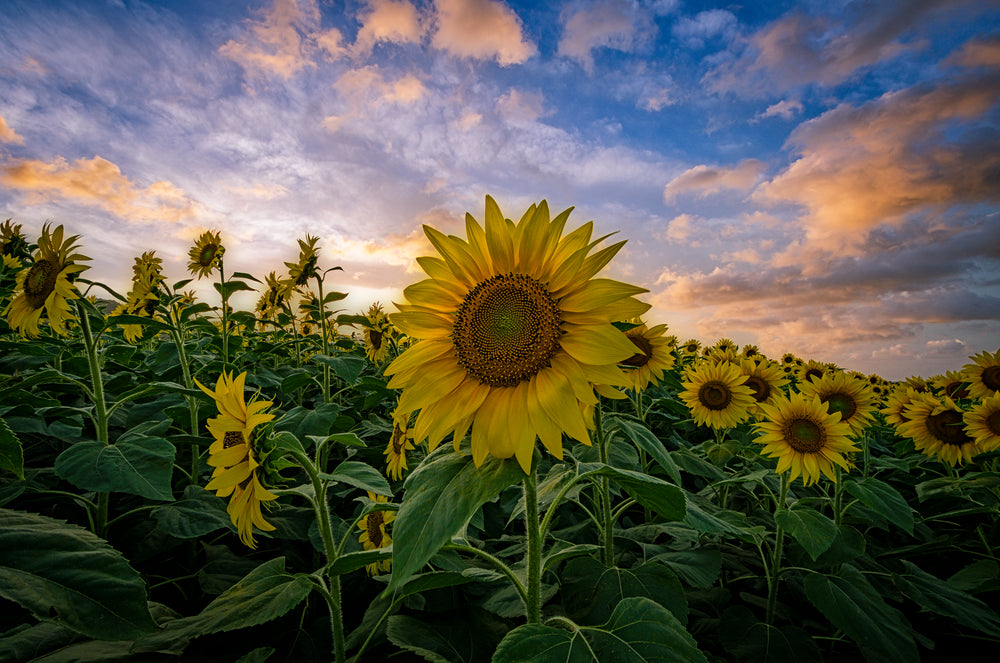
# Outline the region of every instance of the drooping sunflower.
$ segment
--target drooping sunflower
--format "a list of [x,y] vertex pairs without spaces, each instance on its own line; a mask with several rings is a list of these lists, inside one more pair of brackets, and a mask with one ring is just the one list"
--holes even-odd
[[908,420],[896,426],[899,434],[913,440],[915,448],[925,455],[933,457],[952,466],[970,461],[983,450],[966,430],[963,411],[952,399],[945,395],[938,396],[928,393],[921,393],[916,394],[904,411]]
[[[392,544],[392,540],[386,529],[386,525],[394,521],[396,514],[390,511],[372,511],[364,516],[358,523],[358,527],[362,530],[359,539],[363,546],[364,550],[374,550],[387,547]],[[365,565],[369,575],[373,576],[383,572],[389,572],[391,568],[391,559],[385,559]],[[375,502],[384,503],[388,502],[387,498],[368,491],[368,498]]]
[[441,256],[416,259],[429,277],[404,289],[405,302],[389,317],[403,333],[419,340],[386,367],[390,388],[403,389],[399,406],[405,411],[420,411],[415,422],[415,441],[427,439],[431,450],[452,432],[456,447],[471,426],[473,462],[479,467],[488,454],[501,459],[515,456],[525,472],[529,472],[536,436],[555,457],[562,459],[562,432],[588,445],[589,437],[581,406],[598,402],[593,389],[608,385],[623,387],[629,383],[617,365],[635,353],[635,346],[610,323],[642,315],[650,307],[632,296],[647,290],[611,279],[593,278],[624,245],[622,241],[588,255],[605,237],[591,241],[592,221],[563,236],[570,209],[551,219],[546,201],[531,206],[517,223],[505,219],[497,203],[487,195],[484,229],[471,214],[466,214],[466,239],[444,234],[426,225],[423,230]]
[[634,345],[637,352],[621,364],[626,367],[626,374],[630,383],[629,388],[636,392],[642,391],[652,383],[660,381],[665,371],[673,367],[675,360],[670,339],[665,334],[668,325],[662,324],[650,328],[642,323],[626,331],[625,335]]
[[969,409],[963,416],[966,431],[975,441],[984,452],[1000,449],[1000,391],[991,396],[985,397]]
[[319,238],[307,234],[305,240],[297,240],[300,250],[298,262],[284,262],[289,271],[289,277],[286,282],[291,287],[301,287],[306,285],[309,279],[318,276],[317,268],[318,252],[315,245]]
[[39,322],[44,312],[52,329],[62,336],[67,333],[67,323],[75,318],[68,301],[80,298],[73,281],[79,273],[90,268],[77,262],[91,259],[75,252],[79,235],[65,238],[62,224],[50,232],[49,225],[45,224],[32,257],[33,264],[17,273],[15,289],[10,302],[3,312],[11,328],[16,329],[24,336],[34,338],[39,335]]
[[220,262],[225,252],[225,248],[222,244],[220,231],[204,231],[189,251],[189,258],[188,271],[197,278],[208,277]]
[[836,482],[834,463],[845,469],[850,469],[850,463],[842,454],[860,451],[849,438],[851,430],[849,425],[841,421],[839,413],[831,413],[818,397],[807,397],[801,393],[793,392],[787,397],[782,396],[772,404],[761,404],[765,420],[754,425],[760,434],[755,441],[764,445],[761,454],[778,460],[776,470],[779,474],[790,470],[790,481],[801,475],[804,486],[814,483],[823,475]]
[[760,405],[765,403],[770,404],[783,395],[782,388],[788,383],[788,379],[778,364],[761,356],[757,359],[746,358],[740,361],[739,366],[745,378],[744,384],[751,388],[753,398],[756,404],[751,409],[751,414],[756,416],[762,413]]
[[404,472],[408,469],[406,457],[406,452],[415,449],[412,431],[409,425],[410,414],[402,412],[397,408],[392,414],[393,430],[390,439],[384,452],[387,465],[386,474],[395,481],[400,481]]
[[685,370],[683,384],[684,390],[677,395],[689,408],[696,423],[718,429],[734,427],[748,418],[751,410],[756,404],[751,387],[744,384],[746,379],[738,366],[728,362],[714,364],[709,360],[704,360]]
[[215,401],[220,416],[208,419],[207,426],[214,439],[210,446],[208,464],[215,468],[206,489],[215,490],[218,497],[231,497],[227,511],[244,544],[251,548],[257,548],[253,536],[253,526],[267,532],[276,529],[264,520],[261,509],[261,503],[278,499],[262,485],[259,475],[261,459],[257,457],[254,433],[256,427],[273,419],[274,415],[264,412],[274,404],[269,401],[251,399],[249,403],[245,402],[244,392],[246,371],[234,378],[229,374],[220,374],[214,392],[195,380],[196,384]]
[[875,411],[875,398],[867,382],[850,376],[842,371],[830,371],[819,378],[814,378],[799,384],[799,391],[807,396],[817,396],[831,411],[840,413],[842,421],[850,426],[853,434],[859,434],[871,421]]
[[1000,349],[994,353],[984,352],[968,357],[974,361],[962,367],[962,374],[964,381],[968,383],[969,394],[973,398],[984,399],[1000,392]]
[[259,318],[267,320],[274,320],[278,312],[284,308],[291,293],[291,288],[286,282],[278,279],[275,272],[271,271],[265,278],[265,288],[256,305],[255,310]]
[[365,353],[368,360],[378,365],[388,356],[390,344],[389,339],[392,333],[392,325],[379,303],[375,302],[371,306],[366,315],[367,323],[363,328],[363,335],[365,343]]

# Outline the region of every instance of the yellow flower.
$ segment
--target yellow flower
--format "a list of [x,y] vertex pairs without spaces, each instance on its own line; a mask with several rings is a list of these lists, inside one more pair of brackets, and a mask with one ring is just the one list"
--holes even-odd
[[399,481],[404,473],[408,468],[406,458],[406,452],[415,449],[412,431],[409,426],[409,413],[402,412],[397,408],[392,414],[393,430],[385,451],[387,466],[387,475],[395,481]]
[[221,260],[226,249],[222,246],[220,232],[205,231],[198,239],[195,244],[189,251],[190,261],[188,265],[188,271],[199,278],[210,276],[212,272]]
[[800,365],[804,362],[793,353],[784,353],[781,359],[781,365]]
[[790,470],[792,481],[801,475],[804,486],[819,481],[821,474],[836,482],[834,463],[849,471],[851,463],[841,454],[860,451],[849,439],[851,430],[849,425],[841,421],[839,413],[831,413],[818,397],[808,397],[799,393],[793,393],[788,397],[781,397],[772,404],[761,404],[766,420],[754,425],[760,434],[755,441],[765,445],[760,454],[779,459],[776,470],[779,474]]
[[264,520],[260,503],[278,499],[260,483],[258,475],[260,460],[256,455],[253,432],[257,426],[273,419],[274,415],[264,412],[273,402],[253,400],[248,404],[245,400],[244,391],[246,371],[233,379],[231,375],[224,373],[219,376],[214,392],[195,380],[196,384],[215,401],[220,416],[208,419],[207,426],[214,439],[209,449],[208,464],[215,468],[206,489],[215,490],[219,497],[230,497],[228,512],[244,544],[251,548],[256,548],[253,536],[253,525],[267,532],[276,529]]
[[852,377],[841,371],[829,371],[821,377],[799,383],[799,389],[805,396],[816,396],[833,412],[839,412],[842,421],[848,424],[854,434],[859,434],[869,424],[876,409],[874,405],[874,397],[867,382]]
[[718,429],[734,427],[748,418],[750,411],[755,405],[752,388],[744,384],[746,379],[738,366],[728,362],[714,363],[707,358],[685,370],[683,384],[684,390],[677,395],[689,408],[696,423]]
[[38,247],[32,256],[33,263],[29,267],[18,272],[12,300],[3,312],[11,328],[16,329],[24,336],[35,338],[39,335],[39,322],[44,312],[52,329],[61,335],[65,335],[67,323],[75,318],[68,301],[80,298],[72,281],[78,273],[90,268],[75,261],[91,259],[83,255],[72,252],[78,248],[75,243],[79,236],[63,238],[63,226],[59,225],[51,233],[46,223],[38,242]]
[[962,373],[964,381],[968,383],[969,395],[973,398],[984,399],[1000,392],[1000,350],[994,353],[984,352],[968,357],[974,361],[963,366]]
[[757,345],[748,344],[743,347],[740,353],[743,358],[748,358],[752,359],[757,360],[764,358],[759,349]]
[[2,254],[2,261],[4,269],[18,270],[22,269],[23,265],[21,261],[16,257],[5,254]]
[[[155,257],[155,251],[147,251],[135,259],[135,264],[133,268],[133,283],[125,303],[121,304],[113,311],[111,315],[121,315],[126,314],[161,319],[156,314],[156,308],[159,303],[159,288],[165,279],[161,273],[162,259]],[[135,343],[143,336],[143,326],[138,324],[124,324],[122,328],[124,338],[130,343]]]
[[305,286],[310,278],[317,277],[318,250],[314,247],[319,237],[313,237],[307,234],[305,241],[297,240],[300,248],[299,260],[295,262],[284,262],[289,271],[289,278],[285,283],[292,287],[298,287]]
[[689,339],[679,346],[679,350],[684,357],[696,357],[699,355],[701,344],[697,339]]
[[377,364],[382,362],[388,354],[390,345],[387,339],[392,333],[392,326],[378,302],[370,307],[366,317],[368,323],[363,328],[363,334],[365,342],[365,349],[366,357],[372,362]]
[[278,311],[282,309],[285,305],[291,292],[290,287],[287,282],[277,279],[275,272],[271,271],[265,278],[265,289],[258,301],[255,310],[262,319],[273,320],[276,316]]
[[991,396],[984,398],[963,415],[966,431],[975,441],[985,453],[1000,448],[1000,391]]
[[810,381],[819,379],[831,371],[831,367],[827,364],[813,360],[808,360],[797,367],[795,375],[799,383],[809,383]]
[[[363,545],[364,550],[374,550],[387,547],[392,544],[392,539],[386,531],[386,525],[395,520],[395,513],[388,511],[372,511],[364,516],[357,525],[362,531],[359,540]],[[388,572],[391,567],[391,558],[367,564],[366,569],[369,574],[373,576],[381,572]],[[388,501],[386,497],[367,492],[369,499],[376,502],[384,503]]]
[[783,395],[782,389],[788,382],[780,366],[774,362],[761,356],[758,360],[747,358],[740,361],[739,366],[745,378],[744,384],[751,388],[753,400],[757,403],[751,410],[751,414],[758,414],[762,412],[759,406],[763,403],[772,404],[775,400]]
[[629,388],[636,392],[642,391],[652,383],[661,381],[665,371],[673,367],[675,359],[669,337],[664,336],[668,325],[662,324],[649,328],[643,323],[624,332],[638,351],[621,364],[627,367],[626,375],[630,383]]
[[614,280],[593,278],[625,244],[620,242],[588,255],[604,238],[591,241],[592,221],[563,236],[570,209],[551,219],[546,201],[531,206],[517,223],[504,218],[494,199],[486,197],[485,229],[470,214],[466,214],[466,239],[446,235],[426,225],[423,231],[442,256],[416,259],[430,278],[409,286],[403,293],[406,301],[390,319],[403,333],[419,340],[386,367],[390,388],[403,389],[399,406],[405,411],[420,411],[414,424],[416,441],[428,440],[431,451],[451,432],[456,448],[471,426],[473,460],[478,468],[489,454],[499,459],[515,456],[524,471],[529,472],[536,436],[555,457],[562,459],[562,433],[589,445],[589,437],[581,406],[598,402],[593,385],[627,386],[627,380],[617,364],[633,356],[636,347],[611,322],[639,316],[650,307],[632,296],[647,290]]
[[886,423],[896,426],[909,420],[905,415],[905,409],[910,403],[917,393],[913,388],[905,384],[901,384],[892,391],[887,398],[885,407],[880,411],[885,418]]
[[11,219],[7,219],[3,224],[0,224],[0,254],[19,261],[26,260],[30,254],[29,247],[26,239],[21,230],[21,224],[12,224]]
[[970,397],[970,392],[963,372],[955,371],[947,371],[945,374],[937,376],[931,379],[931,383],[934,388],[950,398],[955,399],[965,399]]
[[928,393],[916,394],[904,411],[907,421],[897,426],[897,431],[903,436],[913,440],[915,448],[925,455],[933,457],[952,466],[970,461],[983,450],[969,434],[966,429],[962,410],[946,395],[936,396]]

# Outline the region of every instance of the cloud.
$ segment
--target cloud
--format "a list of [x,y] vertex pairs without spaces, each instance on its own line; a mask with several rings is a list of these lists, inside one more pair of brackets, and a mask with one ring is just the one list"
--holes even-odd
[[247,20],[248,30],[242,40],[231,39],[218,49],[221,54],[248,69],[278,75],[288,80],[303,68],[313,66],[311,51],[318,36],[323,47],[331,54],[339,51],[339,32],[322,34],[318,32],[320,21],[320,12],[315,0],[274,0],[272,7],[258,11],[260,18]]
[[436,12],[436,29],[431,42],[433,46],[458,57],[486,60],[494,59],[502,66],[524,63],[537,52],[537,47],[523,36],[521,19],[505,4],[495,0],[435,0]]
[[540,92],[528,92],[512,89],[497,99],[497,108],[501,116],[507,121],[520,123],[533,122],[546,114],[544,106],[544,98]]
[[7,124],[4,118],[0,115],[0,143],[8,143],[22,145],[24,144],[24,139],[11,128]]
[[786,120],[790,120],[796,115],[803,111],[803,104],[797,100],[783,100],[769,106],[766,110],[758,114],[754,119],[761,119],[771,117],[780,117]]
[[366,111],[375,110],[386,104],[412,104],[423,98],[427,93],[427,89],[421,80],[412,74],[406,74],[392,81],[386,81],[377,65],[369,65],[345,72],[333,85],[347,106],[346,112],[340,115],[331,115],[324,119],[323,126],[332,131],[338,131],[347,122],[362,115]]
[[157,181],[144,188],[125,177],[118,166],[96,155],[93,159],[78,159],[71,165],[61,157],[49,162],[34,160],[19,161],[0,167],[0,186],[27,193],[29,205],[62,199],[100,208],[127,221],[149,222],[158,221],[178,222],[193,217],[199,205],[169,181]]
[[646,10],[625,0],[601,0],[590,4],[572,6],[562,12],[563,30],[557,49],[559,55],[575,60],[590,74],[594,71],[594,59],[591,51],[600,46],[630,53],[640,44],[648,40],[655,33],[655,26]]
[[1000,35],[984,39],[974,39],[967,42],[955,53],[945,60],[945,64],[951,64],[963,67],[972,67],[985,66],[996,67],[1000,66]]
[[738,23],[735,15],[724,9],[714,9],[700,12],[692,18],[688,17],[681,17],[674,25],[671,30],[672,35],[686,46],[693,49],[700,49],[705,47],[706,41],[717,37],[729,42],[737,33]]
[[369,11],[361,18],[362,26],[358,33],[353,48],[356,55],[367,56],[377,43],[420,44],[424,31],[417,8],[408,0],[369,0]]
[[665,202],[670,203],[681,193],[698,192],[701,197],[727,189],[750,189],[756,179],[763,171],[764,164],[756,159],[746,159],[733,168],[715,167],[710,167],[706,165],[699,165],[689,169],[669,182],[664,188],[663,197]]
[[[687,240],[695,229],[693,226],[699,219],[689,214],[681,214],[669,221],[666,230],[660,234],[660,237],[671,243],[687,243]],[[692,245],[698,245],[695,241]]]

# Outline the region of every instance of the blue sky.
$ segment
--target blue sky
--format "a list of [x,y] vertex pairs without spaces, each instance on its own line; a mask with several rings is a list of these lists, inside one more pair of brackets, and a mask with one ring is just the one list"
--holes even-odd
[[321,266],[342,265],[334,286],[352,294],[344,304],[350,312],[399,299],[401,288],[420,278],[413,257],[432,252],[419,228],[425,223],[459,235],[466,210],[481,220],[484,196],[490,193],[512,219],[543,197],[554,211],[575,205],[570,226],[594,219],[596,230],[630,240],[609,274],[649,288],[650,323],[666,322],[679,337],[754,343],[773,356],[786,352],[896,379],[959,368],[972,353],[1000,348],[1000,4],[971,1],[714,3],[683,0],[574,0],[546,3],[487,0],[218,0],[214,2],[8,1],[0,4],[0,218],[12,217],[33,237],[49,219],[80,235],[95,278],[125,290],[135,255],[156,248],[172,281],[185,277],[186,252],[203,229],[222,230],[228,269],[263,275],[297,256],[297,237],[320,235]]

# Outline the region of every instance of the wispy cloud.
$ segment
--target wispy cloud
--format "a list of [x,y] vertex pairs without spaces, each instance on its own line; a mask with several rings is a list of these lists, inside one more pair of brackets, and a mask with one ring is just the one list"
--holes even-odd
[[[259,10],[259,18],[247,20],[247,33],[239,39],[231,39],[221,46],[219,51],[222,55],[235,61],[248,69],[270,74],[275,74],[287,79],[303,68],[313,65],[311,53],[319,36],[320,12],[315,0],[274,0],[272,7]],[[337,49],[333,44],[339,40],[328,35],[323,41],[330,53]]]
[[702,165],[694,166],[672,180],[664,187],[663,195],[665,202],[670,203],[681,193],[696,192],[700,197],[719,192],[724,189],[749,190],[764,168],[764,164],[756,159],[748,159],[731,168]]
[[20,145],[24,145],[24,139],[9,126],[4,118],[0,115],[0,143],[7,143]]
[[604,47],[630,53],[637,45],[646,41],[654,34],[656,29],[649,12],[640,5],[626,0],[598,0],[594,2],[572,4],[562,11],[563,33],[558,44],[558,54],[576,61],[590,74],[594,71],[594,58],[592,53],[594,49]]
[[671,32],[673,36],[687,47],[694,49],[701,49],[705,47],[707,41],[714,38],[718,38],[728,42],[737,34],[738,22],[736,16],[728,10],[720,9],[713,9],[700,12],[692,17],[682,17],[673,25]]

